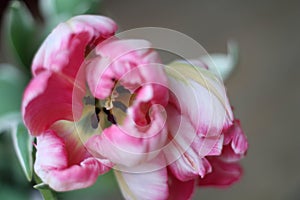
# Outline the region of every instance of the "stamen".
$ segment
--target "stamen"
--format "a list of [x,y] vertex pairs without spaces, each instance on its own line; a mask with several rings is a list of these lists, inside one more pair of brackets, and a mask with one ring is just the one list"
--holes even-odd
[[104,106],[103,109],[104,112],[107,116],[107,120],[111,122],[112,124],[116,124],[116,122],[114,117],[111,113],[109,109],[108,111]]
[[93,97],[89,96],[85,96],[83,99],[84,104],[87,105],[95,105],[95,99]]
[[123,103],[119,101],[114,101],[116,102],[113,102],[114,107],[121,109],[125,114],[127,111],[127,106],[123,104]]
[[100,119],[98,114],[101,112],[101,109],[97,107],[95,107],[95,114],[94,112],[91,116],[91,124],[92,128],[97,129],[98,127],[98,126]]
[[112,104],[113,100],[110,96],[105,103],[104,107],[108,110],[111,110],[113,107],[113,102]]
[[99,122],[99,118],[97,114],[95,113],[94,112],[91,116],[91,124],[92,128],[97,129],[98,127]]
[[129,93],[130,93],[128,89],[127,89],[122,86],[119,86],[115,88],[115,91],[120,94]]

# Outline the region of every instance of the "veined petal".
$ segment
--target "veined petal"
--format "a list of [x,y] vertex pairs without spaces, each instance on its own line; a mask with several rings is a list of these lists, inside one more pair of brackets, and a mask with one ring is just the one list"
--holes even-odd
[[[115,171],[115,174],[123,195],[126,200],[163,200],[167,199],[169,193],[168,190],[168,177],[166,168],[162,168],[155,171],[146,172],[142,173],[129,173],[125,172]],[[139,166],[139,168],[143,168],[143,166]],[[133,170],[135,169],[130,169]]]
[[221,155],[223,147],[224,134],[223,136],[223,134],[219,136],[206,137],[200,136],[197,135],[192,144],[191,145],[192,148],[197,152],[200,157],[209,156],[216,156]]
[[212,167],[212,173],[206,175],[203,179],[199,179],[198,185],[203,186],[209,186],[226,187],[231,185],[239,180],[242,174],[242,169],[238,163],[230,163],[224,162],[217,158],[212,158],[208,161],[211,163]]
[[[173,63],[167,68],[167,72],[169,80],[169,89],[175,95],[171,95],[170,102],[177,107],[181,114],[186,115],[191,121],[193,125],[197,130],[198,135],[207,137],[218,136],[222,133],[222,130],[232,124],[233,116],[225,91],[223,83],[212,73],[200,67],[194,69],[194,66],[180,63]],[[189,98],[185,97],[189,96]]]
[[169,167],[172,172],[176,177],[177,178],[182,181],[187,181],[192,180],[200,176],[201,177],[203,178],[206,174],[210,173],[212,169],[210,164],[207,160],[206,158],[198,158],[196,154],[189,149],[189,150],[184,153],[178,160],[173,163],[169,165]]
[[[186,181],[197,178],[199,176],[203,177],[211,171],[211,167],[208,161],[204,157],[205,155],[198,154],[198,149],[201,149],[202,145],[206,143],[194,145],[194,141],[199,139],[197,135],[196,131],[188,119],[184,116],[180,115],[178,111],[174,107],[170,106],[167,108],[168,114],[168,125],[170,133],[171,140],[168,145],[164,152],[169,163],[171,163],[169,167],[175,177],[182,181]],[[210,148],[208,152],[212,150],[215,144],[211,144]],[[207,144],[204,148],[209,148]],[[199,147],[194,149],[193,146]]]
[[[50,169],[52,168],[56,168],[60,169],[65,168],[68,166],[67,153],[63,139],[58,137],[55,132],[49,130],[37,137],[37,146],[36,144],[37,152],[36,157],[35,168],[36,172],[41,175],[42,171],[41,173],[39,173],[40,169],[40,167],[45,166]],[[41,178],[43,177],[42,175]]]
[[59,24],[46,39],[35,56],[33,62],[32,69],[34,76],[38,75],[42,71],[47,70],[62,73],[68,77],[75,78],[76,74],[84,59],[86,53],[100,42],[114,34],[117,28],[116,24],[109,18],[101,16],[82,15],[71,18],[68,22]]
[[41,135],[37,137],[37,147],[36,160],[34,168],[37,174],[42,180],[43,182],[47,184],[53,189],[57,191],[65,191],[83,188],[87,187],[93,184],[96,180],[99,175],[108,171],[109,167],[103,164],[98,160],[92,157],[86,158],[75,164],[70,165],[68,161],[68,153],[65,141],[61,137],[60,139],[54,131],[50,130],[45,132]]
[[25,124],[30,131],[32,135],[36,136],[49,128],[55,121],[63,119],[73,121],[75,117],[80,115],[82,110],[82,99],[86,90],[80,86],[76,95],[73,95],[73,90],[75,86],[67,79],[65,79],[58,74],[45,71],[40,73],[32,80],[26,89],[23,97],[22,106],[22,113]]
[[77,165],[73,165],[67,168],[63,169],[54,169],[49,171],[46,178],[42,179],[45,183],[47,183],[50,187],[56,191],[67,191],[85,188],[90,186],[94,184],[96,181],[99,175],[109,171],[109,168],[98,161],[97,159],[93,158],[88,158],[83,161],[79,164]]

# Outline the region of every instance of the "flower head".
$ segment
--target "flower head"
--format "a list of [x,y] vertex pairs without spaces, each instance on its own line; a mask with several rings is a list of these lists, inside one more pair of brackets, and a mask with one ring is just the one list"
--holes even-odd
[[103,16],[75,16],[68,21],[57,26],[42,44],[33,61],[32,69],[33,77],[24,94],[22,106],[23,119],[31,134],[37,137],[35,171],[45,183],[55,190],[64,191],[87,187],[93,184],[98,176],[113,169],[125,199],[185,199],[190,198],[196,185],[226,186],[238,180],[242,170],[236,162],[244,155],[247,149],[247,140],[237,120],[235,120],[222,82],[199,58],[197,62],[176,61],[166,66],[162,64],[158,54],[147,40],[127,39],[120,39],[114,35],[117,25],[110,19]]

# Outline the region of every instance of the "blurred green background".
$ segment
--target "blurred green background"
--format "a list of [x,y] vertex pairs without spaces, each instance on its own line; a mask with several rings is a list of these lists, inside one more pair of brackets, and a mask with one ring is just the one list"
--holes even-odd
[[[226,190],[202,188],[198,189],[193,199],[220,199],[225,200],[234,199],[253,200],[251,199],[294,200],[300,199],[300,136],[299,132],[300,94],[300,58],[299,54],[300,50],[300,1],[258,0],[251,1],[227,0],[196,0],[184,1],[160,0],[145,1],[133,0],[129,1],[113,0],[102,0],[100,7],[93,11],[111,17],[118,23],[121,31],[137,27],[154,26],[169,28],[182,32],[192,37],[205,47],[208,52],[226,52],[226,44],[229,39],[234,39],[238,42],[240,50],[240,62],[238,67],[226,84],[231,103],[235,108],[235,114],[241,121],[250,143],[248,154],[242,162],[245,174],[239,183]],[[21,170],[13,151],[10,137],[6,134],[0,134],[0,199],[39,199],[38,194],[32,190]],[[90,188],[74,192],[60,194],[59,199],[122,199],[121,195],[114,182],[112,177],[109,173],[102,182],[100,177],[97,184]],[[12,57],[4,43],[6,39],[2,33],[0,63],[8,62],[18,66],[20,62],[12,61]],[[27,1],[34,12],[39,24],[43,21],[38,13],[34,1]],[[49,22],[49,27],[56,22],[56,18]],[[3,94],[1,94],[1,104],[3,104]],[[48,31],[39,28],[39,32]]]

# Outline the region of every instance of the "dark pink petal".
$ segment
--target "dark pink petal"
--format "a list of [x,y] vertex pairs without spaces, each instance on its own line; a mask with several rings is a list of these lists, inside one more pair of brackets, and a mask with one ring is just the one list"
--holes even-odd
[[175,162],[170,165],[169,166],[170,169],[176,178],[177,178],[182,181],[187,181],[192,180],[200,176],[200,177],[204,177],[206,174],[210,173],[212,169],[210,163],[206,160],[208,159],[204,158],[191,157],[192,153],[191,153],[187,151]]
[[196,151],[197,151],[200,156],[214,156],[221,155],[223,147],[224,134],[219,136],[206,137],[200,136],[196,136],[193,143],[192,144],[192,148]]
[[95,47],[100,42],[114,34],[117,28],[116,24],[109,18],[101,16],[83,15],[71,18],[68,22],[59,24],[46,39],[38,51],[34,58],[32,68],[33,73],[36,77],[41,71],[48,70],[57,72],[61,72],[69,77],[75,78],[76,75],[83,61],[85,56],[91,48]]
[[[26,89],[23,98],[22,105],[22,109],[23,119],[27,127],[32,135],[37,136],[42,132],[46,130],[56,121],[62,119],[73,121],[75,116],[80,116],[82,109],[82,99],[85,93],[84,85],[81,86],[79,85],[74,86],[72,81],[63,77],[59,74],[46,71],[40,73],[32,80]],[[73,96],[73,90],[75,86],[80,88],[76,88],[77,92]]]
[[64,140],[58,136],[54,131],[49,130],[37,137],[37,146],[36,161],[34,167],[36,174],[41,178],[43,182],[47,184],[53,189],[57,191],[65,191],[78,189],[87,187],[93,184],[96,180],[99,175],[106,172],[110,169],[107,165],[102,164],[99,160],[91,157],[87,158],[76,164],[75,163],[71,165],[68,162],[69,153],[66,148],[66,144]]
[[236,154],[233,150],[231,146],[232,145],[226,145],[223,147],[222,154],[218,157],[223,161],[232,163],[230,162],[236,162],[240,160],[240,159],[244,157],[244,154]]
[[[125,199],[152,200],[163,200],[167,199],[169,193],[168,190],[168,177],[166,168],[162,168],[157,170],[141,173],[134,173],[115,171],[115,174],[123,195]],[[145,168],[142,166],[138,166],[138,168]],[[155,162],[152,162],[151,165],[155,165]],[[131,171],[135,171],[134,169],[130,169]]]
[[168,180],[169,186],[169,195],[168,200],[187,200],[191,199],[195,188],[195,180],[185,181],[181,181],[174,176],[170,173],[169,174],[169,182]]
[[229,186],[232,184],[240,180],[240,178],[242,174],[242,169],[238,163],[230,163],[224,162],[217,158],[213,158],[208,161],[211,163],[212,167],[212,173],[208,174],[203,178],[199,180],[198,185],[201,186],[206,186],[225,187]]
[[239,121],[237,120],[235,120],[233,125],[224,133],[225,139],[224,144],[226,145],[230,143],[231,143],[231,146],[235,154],[244,155],[246,152],[248,148],[248,142],[246,137],[242,129]]

